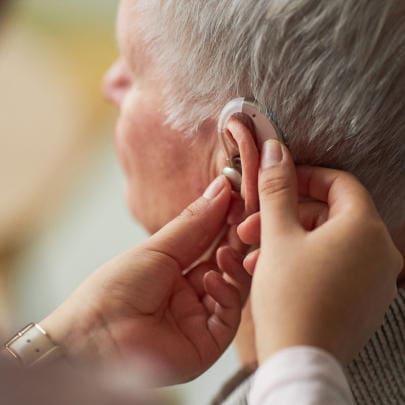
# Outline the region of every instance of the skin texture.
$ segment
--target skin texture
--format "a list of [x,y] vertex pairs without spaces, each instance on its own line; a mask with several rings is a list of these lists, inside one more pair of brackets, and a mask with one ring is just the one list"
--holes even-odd
[[[152,233],[159,229],[181,212],[186,206],[198,197],[209,183],[222,172],[226,157],[217,136],[215,125],[207,125],[191,140],[183,133],[173,130],[166,125],[163,110],[162,88],[154,61],[148,55],[142,41],[142,36],[137,29],[137,16],[132,10],[133,0],[122,0],[119,9],[117,25],[117,33],[121,56],[106,75],[104,83],[104,91],[107,98],[116,104],[120,111],[116,134],[117,151],[123,166],[127,180],[127,198],[129,207],[134,216]],[[243,169],[243,180],[242,193],[245,203],[245,217],[258,210],[257,174],[259,158],[254,132],[248,122],[240,117],[233,117],[227,124],[225,129],[234,155],[240,155]],[[325,208],[318,201],[310,204],[301,204],[300,216],[306,227],[317,226],[312,220],[323,221]],[[405,231],[397,228],[394,232],[398,248],[405,252]],[[249,228],[242,235],[248,244],[259,242],[257,236],[248,237]],[[243,215],[236,215],[233,223],[241,222]],[[322,211],[313,216],[312,211]]]
[[[276,141],[268,141],[264,150],[259,181],[259,190],[261,206],[261,251],[254,273],[252,287],[252,310],[256,331],[256,342],[259,362],[262,363],[275,352],[286,347],[303,345],[319,347],[331,353],[343,364],[349,362],[365,344],[372,333],[382,322],[385,311],[395,297],[397,280],[404,263],[402,256],[395,246],[368,193],[356,179],[349,174],[329,169],[302,167],[296,172],[288,149]],[[326,221],[314,229],[309,231],[300,224],[298,205],[298,194],[316,199],[328,205],[328,213]]]
[[[234,336],[239,322],[241,306],[247,295],[250,280],[241,266],[241,246],[237,239],[235,226],[258,207],[257,186],[258,153],[254,146],[254,135],[246,124],[233,119],[226,128],[241,156],[245,176],[242,191],[245,203],[235,198],[223,177],[210,191],[144,244],[121,255],[99,269],[65,302],[41,324],[64,349],[72,361],[84,361],[91,358],[107,362],[107,367],[76,374],[74,369],[54,365],[27,373],[5,360],[0,362],[3,402],[17,404],[42,404],[54,398],[61,404],[82,403],[112,404],[163,403],[163,399],[152,398],[140,388],[145,382],[138,372],[150,366],[150,383],[161,384],[186,381],[202,373],[221,355]],[[262,171],[259,181],[262,215],[251,215],[238,229],[240,235],[248,244],[261,242],[267,248],[253,253],[245,261],[245,266],[254,276],[252,299],[254,322],[247,317],[241,346],[248,347],[246,358],[256,355],[248,335],[257,330],[256,342],[261,363],[279,348],[300,344],[314,345],[328,350],[343,362],[352,357],[378,323],[395,290],[396,276],[403,263],[364,189],[352,178],[346,174],[324,169],[298,169],[299,192],[318,198],[318,202],[298,205],[293,166],[285,149],[283,163]],[[118,79],[111,95],[121,107],[122,113],[117,132],[117,147],[128,177],[128,201],[132,212],[154,233],[198,196],[223,165],[223,158],[213,135],[194,145],[163,125],[163,118],[156,106],[160,104],[157,83],[152,80],[129,80],[122,72],[128,69],[121,59],[110,76]],[[225,223],[231,225],[226,243],[184,278],[180,272],[199,257]],[[129,361],[137,370],[124,369],[131,383],[124,388],[122,363],[116,368],[112,367],[116,359]],[[396,243],[405,248],[404,231],[398,229]],[[326,251],[329,270],[327,278],[322,265]],[[122,10],[124,20],[129,2],[125,1]]]
[[[129,208],[133,214],[151,233],[159,229],[174,217],[201,193],[208,183],[220,173],[225,165],[225,157],[218,141],[215,127],[208,126],[200,130],[192,142],[182,133],[172,130],[164,124],[165,117],[162,113],[163,102],[161,88],[153,60],[146,53],[142,43],[142,37],[137,30],[137,16],[130,10],[134,0],[123,0],[120,4],[117,27],[118,40],[121,52],[121,57],[106,76],[104,86],[105,95],[119,107],[120,115],[117,126],[116,137],[117,150],[127,178],[127,199]],[[259,164],[259,155],[254,139],[254,132],[246,121],[233,118],[227,123],[226,130],[235,155],[241,155],[243,170],[242,194],[245,200],[244,209],[232,216],[232,224],[237,225],[246,217],[258,209],[257,173]],[[254,336],[250,311],[247,307],[243,315],[244,322],[236,339],[242,364],[251,364],[254,360]],[[324,220],[328,209],[318,201],[300,205],[300,217],[306,229],[316,226]],[[261,218],[257,215],[250,222],[239,228],[239,235],[246,244],[258,244],[260,240],[258,223]],[[247,270],[252,273],[258,258],[258,251],[246,258],[244,263]],[[234,239],[232,247],[241,252],[240,243]],[[405,242],[398,246],[405,253]],[[402,229],[397,231],[398,236],[405,234]],[[242,285],[250,281],[243,276]]]
[[[103,87],[106,98],[116,104],[120,112],[116,132],[116,146],[127,180],[127,204],[132,213],[145,227],[151,233],[155,232],[177,215],[192,201],[200,195],[202,191],[222,170],[225,165],[225,157],[216,133],[216,127],[203,127],[192,141],[183,134],[173,130],[164,124],[165,116],[161,113],[163,103],[160,88],[153,62],[146,53],[136,26],[136,16],[131,11],[132,0],[125,0],[120,3],[117,24],[117,35],[121,54],[119,59],[106,74]],[[250,137],[246,154],[252,154],[254,158],[245,169],[254,175],[248,183],[254,185],[253,192],[248,193],[246,207],[234,207],[229,223],[237,225],[249,214],[257,210],[257,192],[255,192],[255,176],[257,176],[258,154],[252,136],[238,120],[232,119],[229,125],[235,124],[229,134],[242,140]],[[237,280],[232,281],[243,291],[250,282],[250,277],[237,271]],[[234,230],[229,232],[233,237],[232,248],[238,252],[245,252]],[[231,255],[219,254],[219,265]],[[234,152],[238,155],[238,146]],[[243,260],[241,255],[238,260]]]
[[[107,96],[120,107],[116,136],[117,151],[127,178],[127,199],[131,211],[154,236],[146,244],[133,249],[110,262],[94,273],[58,310],[43,321],[43,326],[55,340],[66,348],[72,358],[87,356],[107,361],[141,354],[159,361],[159,383],[176,383],[192,379],[207,369],[223,352],[235,335],[239,322],[241,306],[246,298],[251,279],[241,267],[246,247],[239,240],[236,228],[245,218],[251,216],[259,208],[258,179],[260,156],[251,126],[239,117],[232,117],[226,125],[225,130],[235,155],[240,155],[243,173],[241,198],[231,193],[229,185],[223,185],[223,191],[218,198],[208,203],[202,199],[175,219],[205,188],[223,170],[225,158],[215,130],[208,125],[192,140],[165,125],[161,87],[151,60],[144,52],[141,37],[136,30],[136,18],[130,8],[132,1],[126,0],[121,2],[118,23],[118,37],[122,55],[117,63],[107,75],[104,86]],[[322,224],[329,209],[324,206],[331,201],[318,199],[297,203],[298,221],[306,232]],[[229,230],[221,242],[222,247],[185,278],[181,272],[203,254],[225,224]],[[250,238],[249,243],[257,238],[257,219],[251,217],[241,238]],[[268,355],[282,342],[295,342],[289,335],[281,333],[277,344],[273,343],[261,358]],[[254,325],[267,325],[266,315],[270,318],[275,314],[255,312]],[[268,295],[263,286],[268,286],[264,278],[262,283],[256,282],[257,296]],[[326,237],[317,241],[317,251],[326,243],[324,251],[331,252]],[[330,336],[322,338],[322,332],[314,323],[314,331],[321,334],[319,343],[326,346]],[[267,327],[259,332],[265,341],[266,334],[274,333],[274,329]],[[296,312],[290,316],[311,316],[309,309],[307,313]],[[250,271],[252,272],[258,257],[251,259]],[[253,309],[261,306],[252,301]],[[243,344],[248,345],[250,340],[245,339]],[[285,303],[280,295],[280,305]],[[381,257],[388,252],[380,251]],[[297,335],[305,330],[297,330]]]
[[[206,193],[186,209],[182,214],[159,231],[145,243],[126,252],[100,268],[77,289],[57,310],[41,323],[43,327],[55,341],[64,346],[66,353],[73,359],[85,359],[109,362],[116,360],[127,360],[133,357],[146,359],[150,369],[150,384],[167,384],[187,381],[199,375],[218,359],[235,336],[239,323],[243,296],[247,295],[247,287],[239,289],[225,279],[215,261],[216,251],[187,275],[183,277],[183,271],[196,261],[212,242],[226,222],[231,196],[230,185],[222,175]],[[238,272],[246,274],[241,265],[230,262],[234,276]]]
[[132,1],[125,0],[120,3],[117,25],[117,33],[121,56],[107,74],[104,83],[104,92],[107,98],[116,104],[120,111],[116,132],[116,141],[117,151],[127,178],[127,202],[132,213],[145,227],[151,233],[155,232],[176,216],[189,204],[197,198],[214,178],[221,173],[221,161],[224,157],[218,145],[217,136],[212,136],[212,132],[202,128],[195,140],[188,138],[182,133],[173,130],[165,124],[165,116],[162,112],[163,104],[161,84],[157,78],[157,72],[142,43],[141,37],[137,31],[136,16],[131,10]]

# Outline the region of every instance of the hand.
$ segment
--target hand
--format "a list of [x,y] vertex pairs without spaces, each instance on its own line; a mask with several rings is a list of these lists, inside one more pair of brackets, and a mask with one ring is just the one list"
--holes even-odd
[[[256,339],[259,361],[263,362],[273,353],[288,346],[307,345],[320,347],[330,352],[343,363],[348,363],[364,345],[372,333],[382,322],[385,311],[396,294],[396,280],[403,265],[402,257],[395,247],[366,190],[355,178],[348,174],[331,169],[303,167],[297,170],[297,176],[288,149],[276,141],[268,141],[264,146],[259,186],[261,209],[261,250],[254,271],[251,295],[253,316],[256,329]],[[298,194],[317,200],[320,204],[327,204],[328,210],[319,210],[322,218],[312,231],[301,226],[298,211]]]
[[[201,374],[223,353],[234,337],[240,321],[241,297],[246,295],[246,291],[240,291],[219,272],[214,255],[184,277],[182,273],[204,253],[226,223],[228,209],[232,193],[229,184],[222,175],[205,194],[178,217],[140,246],[130,250],[99,269],[74,292],[72,296],[41,324],[54,340],[63,346],[72,358],[96,356],[109,360],[135,355],[146,357],[159,366],[160,383],[177,383],[189,380]],[[222,262],[226,261],[226,249],[222,248]]]

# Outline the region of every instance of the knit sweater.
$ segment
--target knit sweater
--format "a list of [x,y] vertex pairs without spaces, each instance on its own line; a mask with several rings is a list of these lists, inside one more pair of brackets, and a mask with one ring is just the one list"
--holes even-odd
[[[355,399],[358,405],[394,405],[405,404],[405,289],[400,289],[396,298],[386,313],[383,325],[379,328],[356,358],[347,366],[345,371]],[[239,372],[239,377],[232,386],[232,381],[227,384],[227,392],[223,392],[214,400],[212,404],[235,405],[247,405],[247,396],[252,383],[253,375],[248,376],[241,382]]]

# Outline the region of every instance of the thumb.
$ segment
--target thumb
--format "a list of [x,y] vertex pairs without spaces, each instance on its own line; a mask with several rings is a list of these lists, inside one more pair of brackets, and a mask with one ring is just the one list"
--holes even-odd
[[262,243],[266,241],[269,236],[283,232],[290,231],[294,228],[299,227],[297,182],[295,168],[292,158],[287,148],[278,141],[274,140],[269,140],[264,143],[262,153],[261,168],[259,178],[259,194],[260,202]]
[[205,192],[203,196],[187,207],[182,213],[149,239],[145,247],[167,255],[175,260],[183,270],[199,258],[210,246],[221,230],[226,223],[226,219],[231,197],[231,186],[224,176],[220,176],[212,182]]

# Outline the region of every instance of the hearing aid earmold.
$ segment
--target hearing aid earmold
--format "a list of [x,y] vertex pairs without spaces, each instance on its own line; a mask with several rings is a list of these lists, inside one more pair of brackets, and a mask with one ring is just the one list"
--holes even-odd
[[265,109],[260,106],[256,101],[241,97],[232,100],[225,105],[219,117],[218,124],[218,134],[220,138],[227,157],[227,165],[222,172],[230,181],[234,190],[238,192],[241,190],[242,176],[240,165],[235,164],[234,159],[229,150],[225,137],[224,129],[227,122],[232,115],[239,113],[246,114],[250,119],[255,129],[257,144],[260,150],[265,141],[271,139],[275,139],[285,144],[286,143],[282,132],[278,127],[273,118],[266,114]]

